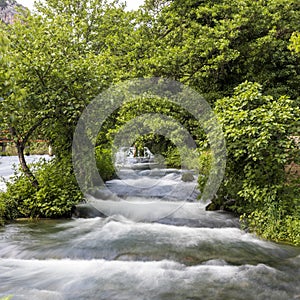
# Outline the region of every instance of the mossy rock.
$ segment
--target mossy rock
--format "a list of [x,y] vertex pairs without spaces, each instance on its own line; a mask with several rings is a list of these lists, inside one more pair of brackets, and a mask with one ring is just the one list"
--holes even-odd
[[184,182],[190,182],[194,181],[194,177],[192,173],[188,172],[186,172],[182,174],[181,180]]
[[89,218],[102,217],[106,217],[106,215],[105,215],[91,205],[87,203],[82,203],[84,204],[79,204],[74,207],[73,209],[72,216],[76,218]]
[[213,201],[206,206],[206,210],[209,211],[213,211],[220,210],[229,212],[233,212],[232,206],[235,204],[235,200],[233,199],[228,200],[214,199]]
[[213,202],[209,203],[206,207],[206,210],[209,211],[213,211],[220,210],[220,205]]

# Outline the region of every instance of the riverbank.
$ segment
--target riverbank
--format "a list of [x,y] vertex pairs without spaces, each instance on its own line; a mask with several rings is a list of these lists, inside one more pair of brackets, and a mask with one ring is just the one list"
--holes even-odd
[[[42,142],[36,143],[32,143],[28,146],[26,147],[24,152],[26,156],[33,155],[48,155],[52,156],[53,152],[52,147],[51,148],[47,142],[40,141]],[[9,142],[7,143],[2,143],[2,145],[0,145],[0,156],[16,156],[17,154],[17,150],[13,142]]]

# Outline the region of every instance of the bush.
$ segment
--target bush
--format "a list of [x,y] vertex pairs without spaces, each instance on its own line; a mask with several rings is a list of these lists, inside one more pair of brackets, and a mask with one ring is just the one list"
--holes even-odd
[[109,149],[101,148],[103,147],[99,146],[95,148],[95,156],[97,168],[100,175],[104,182],[111,179],[115,177],[115,171],[114,166],[112,160],[112,151]]
[[201,151],[197,149],[192,150],[188,148],[184,149],[184,148],[180,149],[180,151],[175,147],[169,147],[167,151],[162,154],[167,158],[165,158],[165,162],[168,167],[174,168],[193,169],[198,171],[203,174],[206,173],[207,166],[210,166],[210,161],[205,160],[209,155],[207,151]]
[[294,102],[285,96],[275,99],[270,96],[263,95],[261,86],[256,83],[245,82],[236,88],[234,95],[217,101],[216,110],[223,126],[227,144],[227,167],[224,181],[218,193],[223,202],[234,199],[231,209],[241,215],[248,226],[263,237],[299,244],[299,225],[300,221],[299,207],[300,203],[296,184],[289,182],[285,166],[296,158],[295,146],[290,138],[299,124],[300,113]]
[[165,162],[168,167],[175,168],[181,168],[181,158],[178,149],[174,147],[169,147],[167,151],[164,153],[163,153],[165,157],[166,157]]
[[210,151],[202,151],[200,155],[198,161],[199,159],[199,173],[198,182],[200,191],[202,191],[208,179],[210,171],[212,160],[212,156]]
[[12,181],[7,182],[7,191],[0,194],[0,202],[3,202],[5,208],[3,217],[7,220],[12,220],[23,216],[18,207],[27,199],[33,197],[36,191],[34,187],[30,183],[23,173],[19,173],[18,174],[16,170],[15,173],[11,180]]
[[21,217],[29,217],[33,218],[38,217],[48,217],[52,218],[67,217],[71,216],[71,212],[74,205],[78,203],[82,199],[82,195],[77,185],[76,179],[73,173],[72,165],[69,159],[66,158],[62,159],[54,159],[48,162],[44,161],[41,161],[33,166],[34,173],[39,183],[39,189],[34,188],[27,178],[23,173],[14,175],[12,181],[7,184],[7,191],[1,194],[0,195],[0,203],[5,203],[4,218],[9,220]]
[[265,209],[263,210],[257,209],[248,215],[244,214],[241,218],[244,222],[246,227],[250,227],[252,231],[264,238],[279,242],[284,241],[291,243],[298,246],[300,245],[300,222],[299,218],[295,215],[290,215],[278,217],[279,216],[274,215],[274,209]]
[[0,197],[0,226],[4,224],[4,220],[5,212],[6,209],[4,200]]

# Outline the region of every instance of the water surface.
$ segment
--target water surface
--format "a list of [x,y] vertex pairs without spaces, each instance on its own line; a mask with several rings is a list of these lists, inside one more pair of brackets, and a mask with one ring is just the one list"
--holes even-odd
[[[181,199],[180,193],[172,194],[172,185],[181,185],[184,190],[189,183],[183,183],[180,179],[180,171],[168,171],[151,173],[144,172],[141,177],[128,176],[124,179],[107,182],[110,189],[119,200],[104,197],[95,199],[98,208],[110,206],[110,216],[84,219],[80,218],[68,220],[17,221],[0,229],[0,296],[13,295],[13,299],[144,299],[202,299],[281,300],[300,299],[300,248],[266,241],[240,230],[238,220],[228,213],[205,211],[205,205],[194,202],[196,196],[192,193],[189,200]],[[150,203],[155,216],[163,216],[155,221],[145,218],[147,210],[139,211],[142,203]],[[162,215],[163,210],[173,205],[181,207],[170,214]],[[131,217],[139,213],[139,221]],[[132,204],[128,209],[127,202]],[[115,205],[106,204],[110,202]]]

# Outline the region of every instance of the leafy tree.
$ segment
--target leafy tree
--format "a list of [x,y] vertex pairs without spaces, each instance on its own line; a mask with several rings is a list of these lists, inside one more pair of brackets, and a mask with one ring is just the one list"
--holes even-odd
[[[286,95],[276,99],[271,96],[262,95],[262,86],[256,83],[245,82],[236,88],[233,96],[221,99],[216,104],[216,111],[223,125],[227,144],[228,157],[227,162],[227,172],[219,196],[226,200],[235,199],[235,204],[230,208],[247,218],[251,228],[264,236],[278,240],[287,240],[299,243],[299,197],[296,192],[297,186],[289,183],[285,167],[297,156],[299,149],[295,148],[293,141],[290,137],[293,133],[300,120],[300,110]],[[288,228],[288,224],[283,224],[289,217],[293,228]],[[282,235],[289,230],[295,234],[289,236]],[[294,228],[296,224],[298,228]]]
[[[31,180],[34,186],[38,188],[38,183],[29,169],[24,158],[24,149],[27,142],[33,138],[39,128],[41,134],[42,123],[46,123],[45,121],[51,119],[53,125],[53,120],[64,113],[69,122],[68,114],[72,106],[66,110],[62,111],[66,106],[66,99],[71,100],[75,99],[74,87],[78,86],[77,73],[74,81],[75,68],[72,70],[65,59],[67,48],[60,39],[63,38],[64,31],[58,29],[54,24],[50,24],[38,17],[28,17],[25,25],[21,23],[17,23],[8,29],[6,36],[9,37],[9,48],[2,56],[6,56],[9,62],[4,68],[3,72],[11,75],[11,79],[6,82],[10,86],[9,91],[2,95],[1,109],[2,121],[4,127],[9,128],[11,135],[15,142],[18,152],[19,159],[24,172]],[[84,105],[78,101],[72,101],[77,110]],[[78,56],[73,60],[78,64]],[[72,56],[68,52],[68,57]]]
[[[141,12],[141,25],[137,30],[143,38],[143,43],[147,49],[142,56],[142,64],[145,72],[152,75],[170,77],[181,81],[198,89],[209,101],[213,102],[225,95],[230,95],[237,85],[246,80],[259,82],[269,94],[277,97],[284,94],[290,95],[292,99],[299,98],[298,84],[299,80],[299,58],[292,55],[288,49],[289,41],[291,34],[299,29],[299,4],[293,0],[277,1],[279,0],[257,1],[246,0],[242,1],[237,0],[197,1],[193,0],[185,1],[174,0],[172,1],[148,1],[145,7]],[[151,43],[146,37],[150,37]]]
[[[139,150],[145,146],[149,148],[151,152],[162,159],[161,155],[165,157],[167,165],[180,168],[183,162],[190,165],[195,153],[191,153],[191,155],[183,155],[177,151],[176,147],[184,148],[183,145],[187,143],[186,136],[183,132],[185,130],[199,145],[204,138],[205,134],[199,126],[199,121],[194,118],[191,114],[181,107],[171,102],[166,98],[156,96],[147,93],[135,97],[134,101],[126,102],[105,121],[98,136],[96,145],[107,145],[103,147],[126,146],[131,146],[134,144]],[[117,137],[118,145],[113,145],[116,140]],[[123,127],[130,123],[128,129]],[[129,139],[132,144],[127,144]],[[176,125],[180,124],[180,128]]]
[[120,8],[104,5],[101,1],[79,2],[49,1],[44,5],[40,4],[39,9],[42,14],[29,16],[21,22],[16,23],[6,28],[2,31],[9,41],[7,50],[3,51],[3,56],[9,62],[1,66],[4,74],[12,79],[4,81],[5,85],[10,85],[9,92],[3,90],[1,106],[2,122],[3,126],[10,129],[10,133],[16,144],[22,168],[31,180],[34,186],[38,188],[38,183],[26,164],[24,156],[24,150],[26,143],[36,135],[40,135],[49,140],[54,147],[57,156],[64,155],[70,151],[74,129],[81,112],[91,99],[112,82],[120,71],[118,63],[113,69],[114,59],[108,60],[109,56],[118,57],[117,50],[113,50],[115,41],[119,39],[116,28],[121,25],[120,22],[131,24],[125,17],[119,18],[123,12]]
[[114,135],[119,129],[122,126],[132,119],[133,119],[144,114],[155,113],[160,114],[171,117],[176,120],[181,124],[189,131],[193,134],[195,139],[199,138],[197,131],[199,126],[198,122],[194,118],[191,114],[181,107],[171,102],[167,99],[156,96],[146,94],[136,98],[134,101],[124,103],[124,104],[119,110],[115,112],[114,118],[115,122],[114,124],[110,124],[107,129],[109,135]]
[[[24,113],[22,102],[23,98],[25,98],[26,92],[24,88],[20,87],[17,83],[19,76],[12,71],[14,63],[11,57],[11,52],[9,46],[9,40],[2,29],[2,47],[0,48],[1,54],[1,68],[0,66],[1,86],[0,119],[2,129],[9,129],[12,136],[17,147],[19,159],[22,167],[24,171],[31,180],[33,185],[37,187],[39,185],[28,167],[24,155],[24,149],[28,138],[38,125],[34,121],[31,125],[29,130],[26,121],[23,119],[25,115],[30,117],[30,111]],[[22,139],[20,136],[16,128],[16,124],[23,126],[29,131],[25,133]],[[28,103],[30,108],[32,103]]]
[[[17,188],[14,198],[18,200],[18,208],[22,207],[21,203],[23,200],[25,209],[21,213],[25,216],[43,216],[66,215],[66,210],[70,210],[71,206],[65,203],[74,203],[72,188],[78,191],[76,183],[72,181],[57,188],[55,197],[55,186],[50,187],[40,174],[48,174],[49,168],[45,165],[40,166],[41,170],[30,169],[25,160],[24,151],[26,144],[37,137],[49,140],[54,149],[58,166],[67,160],[71,169],[71,162],[70,154],[74,128],[82,111],[92,98],[119,76],[123,76],[120,65],[124,64],[122,56],[114,46],[120,40],[118,27],[122,21],[124,30],[131,27],[129,16],[118,6],[107,6],[101,0],[82,3],[65,1],[49,1],[44,5],[39,6],[40,13],[27,16],[10,26],[2,26],[1,31],[1,38],[7,42],[1,47],[0,81],[1,86],[0,97],[0,110],[1,128],[10,129],[10,134],[16,145],[22,169],[32,187],[30,188],[27,181],[23,178],[17,179],[11,189]],[[46,201],[42,194],[46,191],[49,199],[46,205],[51,212],[50,205],[66,205],[66,208],[53,208],[53,214],[44,211],[45,207],[33,202],[39,198],[42,202]],[[13,198],[8,191],[3,197],[8,201]],[[28,201],[23,199],[21,193],[28,195]],[[60,198],[62,194],[66,196],[65,202]],[[51,164],[51,168],[55,169],[56,164]],[[19,189],[23,183],[25,189]]]

